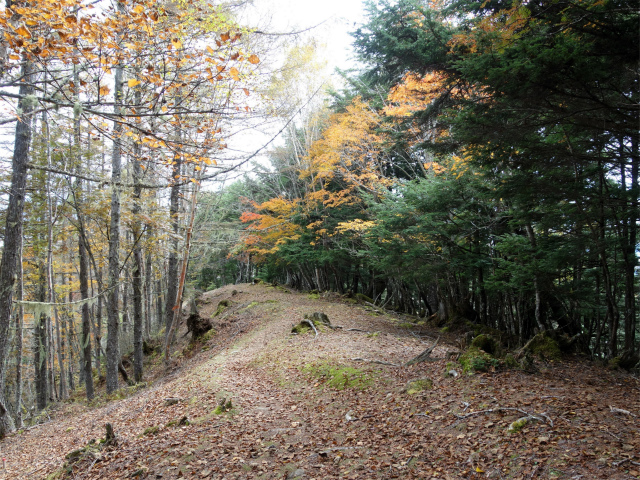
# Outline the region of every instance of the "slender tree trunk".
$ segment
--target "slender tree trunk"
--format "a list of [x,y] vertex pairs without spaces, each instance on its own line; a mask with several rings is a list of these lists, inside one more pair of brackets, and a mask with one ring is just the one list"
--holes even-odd
[[[143,284],[142,280],[143,260],[143,255],[141,241],[142,233],[142,222],[140,217],[142,196],[142,187],[139,185],[142,178],[142,169],[140,164],[141,146],[137,141],[134,145],[133,174],[134,184],[132,213],[133,215],[133,227],[132,229],[134,246],[133,253],[133,270],[132,275],[134,318],[134,378],[136,382],[141,382],[143,375],[143,314],[142,310],[143,298]],[[140,93],[138,90],[135,95],[136,101],[136,105],[140,104]]]
[[182,159],[180,155],[175,156],[172,172],[172,176],[174,183],[171,188],[170,199],[170,214],[172,225],[172,230],[173,236],[169,243],[170,247],[167,270],[166,281],[167,286],[165,302],[165,342],[167,345],[173,340],[168,336],[170,331],[174,316],[174,308],[176,304],[178,281],[178,259],[179,237],[179,210],[180,190],[179,179],[181,172]]
[[[101,365],[102,359],[101,355],[102,349],[102,329],[103,307],[103,297],[104,299],[103,291],[101,291],[97,301],[95,320],[95,331],[94,335],[95,345],[95,359],[98,376],[99,378],[101,374]],[[98,281],[98,285],[103,285],[102,280],[102,269],[99,267],[96,273],[96,278]]]
[[174,315],[169,329],[165,346],[165,361],[168,363],[170,359],[170,352],[169,343],[177,326],[180,313],[187,268],[189,260],[190,244],[193,228],[197,203],[198,188],[199,182],[194,182],[193,189],[189,223],[187,227],[182,265],[175,307],[173,309]]
[[12,297],[19,254],[19,244],[22,233],[24,204],[27,172],[27,166],[29,162],[29,147],[31,139],[31,113],[33,109],[31,103],[23,99],[32,92],[30,84],[31,76],[31,64],[24,59],[22,70],[22,75],[25,81],[20,87],[19,92],[22,98],[19,102],[19,108],[22,112],[21,118],[17,120],[12,163],[11,185],[8,205],[6,211],[6,219],[4,239],[4,246],[0,263],[0,439],[14,429],[13,420],[5,406],[4,391],[6,358],[8,354],[8,346],[7,342],[12,310]]
[[[625,261],[625,353],[632,354],[636,352],[635,338],[636,334],[637,311],[635,285],[636,281],[635,272],[638,261],[636,253],[638,238],[637,234],[639,217],[639,202],[638,197],[640,196],[639,181],[639,176],[640,156],[638,138],[633,138],[631,144],[631,165],[630,178],[631,182],[628,196],[630,197],[628,219],[626,223],[628,224],[628,238],[624,249]],[[627,172],[623,171],[623,175]]]
[[[119,185],[121,177],[122,133],[122,125],[117,117],[114,121],[113,134],[113,145],[111,178],[112,182],[111,217],[109,233],[109,252],[108,256],[109,272],[108,283],[109,287],[107,311],[108,318],[106,354],[107,359],[106,378],[106,393],[111,393],[118,389],[118,365],[120,360],[119,349],[119,311],[118,306],[119,294],[119,275],[120,265],[119,258],[120,236],[120,189]],[[119,63],[115,70],[114,111],[116,117],[121,116],[123,85],[123,66]],[[124,5],[120,0],[117,4],[118,14],[124,14]]]
[[145,272],[145,338],[150,339],[152,332],[151,320],[152,300],[152,260],[150,251],[147,251],[146,257]]
[[[46,408],[50,394],[49,390],[48,365],[49,352],[48,337],[48,317],[43,313],[35,315],[38,317],[33,320],[36,322],[34,341],[34,371],[36,395],[36,405],[39,411]],[[47,301],[46,290],[46,273],[43,265],[40,268],[38,284],[38,301],[43,303]]]
[[[49,296],[49,303],[56,304],[55,287],[55,281],[53,269],[53,227],[56,221],[54,212],[55,208],[53,204],[54,199],[51,193],[51,174],[47,172],[46,186],[48,218],[47,223],[47,276]],[[62,346],[62,338],[60,332],[60,322],[57,307],[52,305],[52,315],[49,322],[55,322],[55,328],[57,348],[58,365],[60,373],[59,382],[59,398],[63,399],[67,398],[67,390],[66,379],[64,369],[64,352]],[[42,118],[45,129],[47,165],[51,168],[51,151],[50,147],[51,143],[48,117],[46,112],[43,112]],[[53,361],[51,361],[52,388],[55,384],[55,373]],[[51,337],[53,346],[53,335]],[[54,352],[52,348],[52,357]]]
[[[94,396],[94,389],[92,372],[91,357],[91,321],[89,309],[89,305],[86,303],[82,305],[82,334],[81,339],[82,345],[84,380],[87,399],[92,400]],[[80,268],[79,270],[81,298],[85,301],[89,296],[89,287],[88,276],[89,264],[84,240],[81,235],[79,239],[79,254]]]
[[[21,303],[16,312],[16,375],[16,402],[15,406],[16,420],[16,424],[18,428],[23,428],[22,407],[22,385],[23,381],[22,376],[23,344],[24,309]],[[17,292],[17,301],[23,301],[23,286],[22,249],[23,244],[21,235],[19,238],[17,278],[18,285]]]

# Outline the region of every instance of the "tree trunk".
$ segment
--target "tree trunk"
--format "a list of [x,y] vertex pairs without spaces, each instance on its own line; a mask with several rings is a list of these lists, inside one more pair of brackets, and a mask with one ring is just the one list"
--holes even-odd
[[[119,273],[120,265],[119,258],[120,236],[120,189],[119,185],[121,177],[122,133],[122,125],[118,117],[114,121],[113,136],[112,170],[111,175],[112,184],[111,215],[109,234],[109,250],[108,259],[109,273],[108,282],[109,288],[107,309],[108,321],[107,327],[106,364],[106,390],[108,394],[118,389],[118,366],[120,358],[119,351],[119,312],[118,308],[119,292]],[[123,67],[119,64],[116,68],[115,75],[114,104],[114,111],[116,118],[121,114],[121,110],[123,86]],[[120,0],[117,4],[117,10],[119,14],[124,14],[124,5]]]
[[[140,164],[141,146],[137,141],[134,145],[133,174],[134,184],[132,214],[133,214],[133,225],[132,229],[134,246],[133,249],[133,270],[132,274],[133,294],[134,318],[134,337],[133,341],[134,349],[134,378],[136,382],[141,382],[143,375],[143,314],[142,310],[143,298],[142,272],[143,268],[143,256],[141,243],[142,231],[142,223],[140,218],[142,189],[140,185],[140,181],[142,177],[142,169]],[[135,95],[137,106],[140,102],[140,92],[138,90]]]
[[[102,329],[103,307],[104,292],[101,289],[97,302],[95,320],[95,330],[94,334],[95,348],[95,361],[98,377],[101,377],[101,364],[102,360],[101,356],[102,348]],[[99,286],[103,286],[102,277],[102,270],[100,267],[96,273],[96,277]]]
[[170,244],[170,249],[168,261],[166,280],[167,293],[165,300],[165,343],[169,343],[173,340],[168,337],[173,320],[174,312],[174,307],[176,304],[178,281],[178,264],[179,232],[179,209],[180,187],[178,180],[181,174],[181,168],[182,160],[180,155],[176,155],[172,171],[172,176],[174,183],[171,188],[170,199],[170,214],[172,225],[172,231],[173,235]]
[[[84,380],[87,400],[92,400],[94,396],[94,389],[92,372],[91,357],[91,321],[89,309],[89,305],[86,303],[82,305],[82,335],[81,339],[82,347],[82,369],[84,372]],[[80,270],[79,274],[81,297],[83,301],[89,298],[88,263],[87,253],[84,241],[81,235],[79,239],[79,254]]]
[[170,359],[170,351],[169,344],[179,321],[184,286],[189,259],[190,245],[197,204],[197,199],[199,182],[196,181],[193,185],[193,189],[191,205],[190,216],[186,234],[182,264],[182,267],[176,299],[176,304],[174,308],[174,316],[169,329],[165,346],[165,361],[168,363]]
[[151,318],[152,304],[152,260],[150,251],[147,251],[146,257],[145,272],[145,315],[144,319],[145,321],[145,338],[150,339],[152,332]]
[[[629,207],[628,222],[628,238],[624,249],[625,261],[625,354],[632,354],[636,352],[635,338],[636,334],[636,319],[637,311],[635,285],[635,271],[638,261],[636,253],[638,237],[637,234],[637,227],[639,218],[638,199],[640,192],[638,181],[639,177],[640,156],[638,138],[633,138],[631,144],[631,169],[630,176],[631,183],[629,191],[630,202]],[[622,172],[624,177],[626,172]]]
[[[37,315],[35,328],[34,345],[34,372],[36,396],[36,404],[38,411],[46,408],[49,396],[48,367],[48,339],[47,316],[43,313]],[[46,274],[44,270],[44,266],[41,266],[39,274],[38,295],[38,302],[46,302]]]
[[21,118],[17,120],[12,163],[12,173],[9,200],[6,212],[6,222],[4,238],[4,246],[0,263],[0,439],[14,429],[13,420],[4,405],[5,361],[8,354],[8,346],[7,341],[12,309],[12,297],[19,254],[20,239],[22,234],[24,203],[26,185],[27,167],[29,160],[29,147],[31,139],[31,117],[32,107],[30,102],[25,102],[24,98],[32,92],[30,84],[31,64],[25,60],[21,72],[25,81],[20,87],[19,93],[22,97],[18,105],[22,113]]
[[[22,401],[22,370],[23,348],[23,336],[24,308],[20,304],[16,312],[16,401],[15,407],[16,419],[16,424],[18,428],[22,428],[23,424],[22,411],[21,407]],[[22,245],[23,247],[22,236],[19,237],[17,279],[18,283],[17,294],[17,301],[23,301],[23,279],[22,256]]]

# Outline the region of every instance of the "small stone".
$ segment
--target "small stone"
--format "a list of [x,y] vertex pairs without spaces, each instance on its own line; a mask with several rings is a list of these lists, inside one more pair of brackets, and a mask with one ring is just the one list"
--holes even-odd
[[296,469],[296,470],[292,472],[287,476],[287,480],[291,480],[301,478],[305,475],[305,470],[303,469]]

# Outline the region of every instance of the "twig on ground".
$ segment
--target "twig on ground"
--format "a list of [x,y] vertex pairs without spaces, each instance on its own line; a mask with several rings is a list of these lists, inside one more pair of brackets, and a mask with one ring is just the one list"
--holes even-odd
[[85,475],[85,479],[99,459],[101,459],[101,457],[96,457],[88,469]]
[[617,440],[621,442],[622,442],[622,439],[618,436],[607,430],[601,430],[604,432],[610,435]]
[[355,332],[370,333],[369,331],[364,330],[356,328],[352,328],[344,330],[348,332],[354,331]]
[[636,415],[631,412],[630,411],[614,407],[610,405],[609,404],[610,411],[614,413],[618,413],[628,415],[635,417],[637,417],[637,415]]
[[640,462],[635,462],[630,459],[632,458],[626,458],[616,462],[612,463],[613,466],[617,466],[616,467],[628,462],[629,463],[635,466],[640,466]]
[[369,363],[373,363],[390,366],[397,367],[401,367],[401,365],[396,364],[379,360],[371,360],[358,357],[357,357],[350,359],[353,361],[357,361]]
[[553,422],[549,416],[545,413],[531,413],[526,411],[519,408],[509,407],[497,407],[495,408],[472,412],[464,415],[454,414],[458,419],[465,419],[473,416],[491,413],[496,413],[500,411],[513,411],[518,412],[526,416],[526,417],[535,419],[539,421],[544,421],[553,427]]

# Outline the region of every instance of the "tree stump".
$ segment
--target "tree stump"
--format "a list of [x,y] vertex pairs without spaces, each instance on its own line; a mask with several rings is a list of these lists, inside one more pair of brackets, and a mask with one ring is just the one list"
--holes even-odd
[[112,424],[108,423],[106,425],[105,423],[105,428],[106,432],[105,441],[103,444],[104,447],[111,446],[116,446],[117,444],[117,438],[114,432]]
[[213,328],[213,326],[210,320],[202,317],[197,313],[193,314],[192,312],[187,319],[187,332],[191,332],[192,336],[192,340],[194,341],[206,333]]

